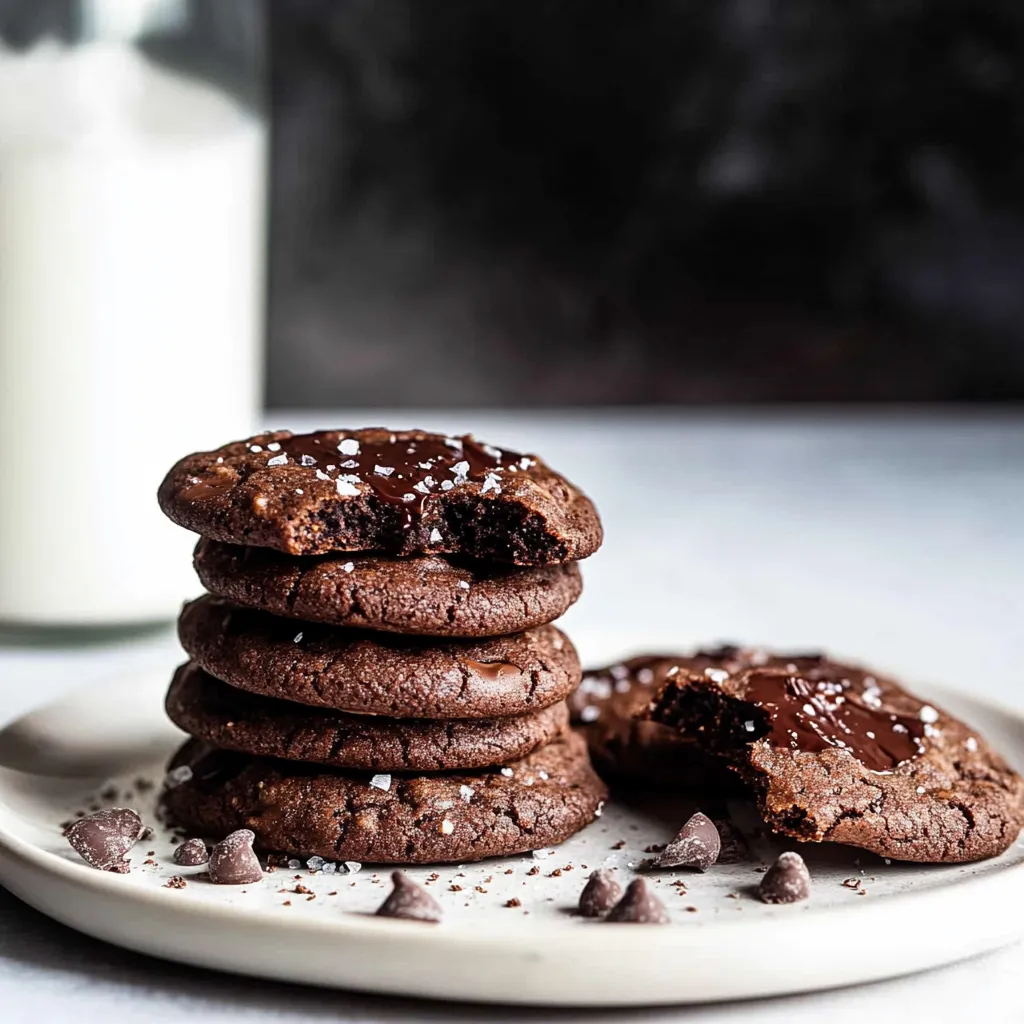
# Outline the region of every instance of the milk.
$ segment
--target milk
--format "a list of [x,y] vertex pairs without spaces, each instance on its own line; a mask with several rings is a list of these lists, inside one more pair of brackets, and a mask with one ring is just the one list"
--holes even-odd
[[262,124],[214,87],[158,67],[128,45],[96,42],[67,48],[46,42],[25,53],[0,53],[0,621],[54,625],[117,624],[169,618],[197,587],[189,557],[194,538],[163,519],[154,494],[165,471],[183,454],[245,435],[254,426],[260,387],[263,286],[265,134]]

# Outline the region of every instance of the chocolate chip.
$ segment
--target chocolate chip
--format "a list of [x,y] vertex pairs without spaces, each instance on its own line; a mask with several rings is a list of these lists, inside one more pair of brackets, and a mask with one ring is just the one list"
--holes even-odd
[[687,867],[704,872],[716,862],[721,849],[721,840],[718,830],[713,821],[698,811],[685,823],[674,840],[669,843],[652,864],[657,868]]
[[263,873],[258,859],[253,851],[252,845],[256,835],[246,828],[231,833],[213,847],[209,856],[209,876],[212,883],[236,885],[253,883],[262,879]]
[[758,890],[759,897],[763,902],[773,904],[785,904],[797,902],[809,898],[811,889],[811,879],[805,863],[800,855],[794,852],[786,852],[781,854],[761,879]]
[[670,918],[664,906],[654,893],[649,890],[644,879],[636,878],[628,886],[624,895],[604,919],[608,922],[623,923],[656,924],[669,924]]
[[192,838],[183,843],[174,850],[172,858],[176,864],[187,866],[195,866],[207,863],[210,857],[206,847],[202,840],[196,838]]
[[376,911],[377,916],[400,918],[432,923],[440,922],[443,915],[442,908],[425,890],[400,871],[394,871],[391,876],[394,887],[392,891]]
[[605,869],[597,869],[592,872],[579,898],[579,912],[586,917],[600,917],[607,913],[617,902],[621,898],[622,891],[612,872]]
[[122,808],[111,808],[72,822],[63,832],[70,844],[86,863],[97,869],[119,873],[128,873],[129,865],[125,857],[139,839],[143,831],[143,825],[140,817],[134,810]]

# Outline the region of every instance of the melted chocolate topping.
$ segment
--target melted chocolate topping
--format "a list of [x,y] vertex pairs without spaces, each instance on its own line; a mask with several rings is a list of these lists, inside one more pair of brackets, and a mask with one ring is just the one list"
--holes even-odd
[[356,438],[338,439],[330,432],[321,431],[283,439],[267,449],[272,459],[284,457],[337,482],[340,493],[356,494],[356,485],[368,484],[378,498],[405,510],[407,522],[422,511],[426,498],[433,493],[441,493],[469,480],[485,483],[484,492],[501,493],[502,483],[499,473],[526,470],[534,461],[515,452],[500,449],[478,442],[469,435],[450,437],[425,433],[403,438],[393,434],[391,440],[381,443],[360,442]]
[[832,746],[847,750],[872,771],[889,772],[898,765],[923,753],[927,722],[925,718],[888,712],[881,708],[879,692],[870,676],[852,681],[848,679],[822,678],[812,681],[802,676],[776,671],[754,671],[747,678],[743,700],[754,704],[764,712],[768,726],[767,736],[773,745],[804,752],[820,752]]

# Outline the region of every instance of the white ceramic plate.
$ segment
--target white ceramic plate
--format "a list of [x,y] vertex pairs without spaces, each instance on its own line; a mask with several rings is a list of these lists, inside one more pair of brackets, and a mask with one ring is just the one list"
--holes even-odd
[[[60,835],[59,823],[95,801],[135,806],[153,826],[154,789],[140,794],[136,779],[160,780],[167,757],[182,737],[162,717],[162,696],[167,676],[128,679],[84,691],[20,720],[0,733],[0,839],[0,881],[26,902],[67,925],[117,945],[177,961],[265,977],[395,994],[508,1003],[606,1006],[697,1002],[804,991],[889,977],[943,964],[1009,943],[1024,934],[1024,849],[1019,843],[998,859],[971,866],[927,867],[892,864],[848,849],[801,847],[815,880],[812,900],[788,907],[765,907],[751,895],[761,867],[785,845],[749,832],[754,860],[707,872],[654,876],[650,880],[673,913],[672,927],[619,926],[578,919],[570,913],[589,869],[616,866],[625,883],[649,845],[670,839],[687,809],[678,802],[651,794],[632,806],[609,805],[594,826],[556,850],[462,867],[439,867],[430,888],[446,909],[446,921],[436,927],[369,916],[389,889],[388,870],[326,874],[281,868],[251,888],[218,887],[194,878],[184,890],[163,887],[169,876],[201,873],[172,865],[170,839],[161,829],[135,849],[130,875],[103,874],[81,863]],[[1019,766],[1024,765],[1024,720],[1010,712],[955,694],[930,692],[929,697],[972,722]],[[412,869],[410,875],[426,883],[434,869]],[[116,800],[97,796],[112,784],[120,792]],[[734,807],[737,824],[748,827],[743,806]],[[315,897],[285,891],[298,885],[314,891]],[[841,884],[849,878],[862,879],[857,891]],[[681,877],[688,891],[681,893],[671,883]]]

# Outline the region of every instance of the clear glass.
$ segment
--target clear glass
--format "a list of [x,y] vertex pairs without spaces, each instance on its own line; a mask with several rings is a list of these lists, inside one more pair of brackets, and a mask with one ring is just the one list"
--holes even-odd
[[264,313],[266,126],[264,114],[264,13],[258,0],[20,0],[0,0],[0,438],[0,623],[98,628],[169,620],[198,585],[191,573],[191,537],[162,518],[154,496],[164,473],[182,454],[250,433],[259,415]]

